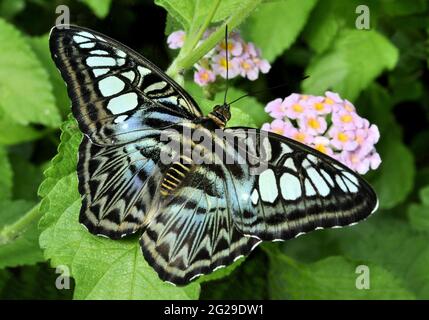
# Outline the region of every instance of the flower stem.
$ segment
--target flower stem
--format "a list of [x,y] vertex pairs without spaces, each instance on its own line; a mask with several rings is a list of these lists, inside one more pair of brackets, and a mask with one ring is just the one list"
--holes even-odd
[[10,225],[6,225],[0,232],[0,245],[4,245],[13,240],[18,236],[24,232],[30,225],[32,223],[40,219],[42,215],[40,211],[40,203],[38,203],[18,220],[14,223]]
[[[225,20],[221,26],[216,29],[213,33],[198,46],[197,45],[213,18],[219,4],[217,2],[213,5],[212,10],[205,20],[195,37],[192,37],[186,41],[185,44],[179,54],[167,70],[167,74],[175,79],[185,70],[190,68],[214,47],[223,38],[226,25],[228,25],[229,30],[233,29],[241,23],[263,0],[248,0],[242,7],[237,9],[229,18]],[[190,30],[196,28],[191,26]],[[186,43],[189,40],[189,44]]]

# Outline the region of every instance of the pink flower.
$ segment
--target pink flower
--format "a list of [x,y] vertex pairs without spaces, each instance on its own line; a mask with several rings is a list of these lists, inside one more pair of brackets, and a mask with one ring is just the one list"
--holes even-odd
[[355,133],[352,131],[343,131],[333,126],[331,128],[328,133],[331,138],[331,143],[336,149],[341,150],[351,151],[355,150],[358,146],[358,144],[355,140]]
[[344,109],[345,110],[337,111],[339,112],[334,112],[332,116],[332,120],[333,124],[343,129],[344,130],[352,130],[363,127],[363,119],[354,112],[350,112]]
[[332,105],[325,102],[325,99],[322,97],[311,96],[308,100],[309,109],[314,112],[320,115],[325,115],[331,113],[332,109]]
[[315,137],[311,146],[315,149],[330,156],[333,156],[334,154],[333,150],[330,147],[330,140],[327,138],[323,136],[319,136]]
[[277,118],[270,124],[264,124],[262,128],[266,130],[275,132],[305,144],[340,161],[351,169],[362,174],[378,168],[381,162],[380,156],[374,148],[380,137],[380,133],[376,125],[370,124],[368,120],[360,117],[352,103],[335,93],[327,91],[324,96],[303,95],[294,93],[284,99],[278,98],[268,103],[265,109],[272,117]]
[[169,48],[173,49],[177,49],[182,47],[184,43],[185,37],[186,36],[185,31],[181,30],[179,30],[172,33],[168,36],[167,41]]
[[301,95],[296,94],[292,94],[286,98],[283,102],[283,108],[286,110],[285,115],[290,119],[298,119],[304,116],[308,110],[307,106],[304,102]]
[[246,77],[250,80],[252,80],[252,81],[257,79],[259,74],[259,70],[257,66],[253,63],[253,61],[247,58],[239,58],[239,61],[240,73],[242,77]]
[[312,114],[309,111],[298,120],[299,127],[305,130],[310,134],[315,136],[319,134],[323,134],[326,131],[327,127],[327,123],[325,118],[320,116],[315,115],[317,114]]
[[265,110],[267,112],[274,118],[283,118],[285,115],[285,109],[283,104],[283,100],[279,98],[276,99],[272,101],[271,101],[266,105]]
[[275,133],[281,135],[285,135],[285,133],[293,126],[288,122],[286,122],[282,120],[276,119],[270,124],[267,123],[263,124],[263,125],[261,129],[267,131]]
[[[228,41],[228,55],[233,56],[240,56],[243,52],[243,47],[241,42],[236,40],[233,39],[235,38],[230,38]],[[226,43],[224,39],[223,41],[218,44],[218,49],[220,53],[225,53],[227,48],[226,47]]]
[[284,136],[295,140],[304,144],[310,145],[314,140],[314,137],[302,129],[296,129],[295,127],[291,126],[286,128]]
[[216,77],[214,73],[210,70],[200,67],[194,74],[194,80],[197,84],[201,86],[205,86],[210,83],[215,81]]
[[239,73],[239,62],[237,58],[234,58],[230,59],[227,63],[226,57],[222,54],[221,54],[214,56],[212,59],[213,64],[212,65],[213,70],[215,74],[219,75],[224,78],[226,78],[226,68],[228,64],[228,78],[232,78],[236,77]]

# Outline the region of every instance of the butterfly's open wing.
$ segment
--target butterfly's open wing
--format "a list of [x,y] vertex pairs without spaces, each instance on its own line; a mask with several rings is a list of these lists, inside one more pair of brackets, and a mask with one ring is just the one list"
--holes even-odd
[[229,152],[238,152],[240,148],[247,147],[244,152],[250,161],[255,160],[253,164],[239,166],[235,164],[226,165],[230,172],[240,172],[232,175],[226,192],[231,202],[235,204],[233,217],[235,225],[243,234],[254,236],[262,240],[285,240],[316,229],[336,227],[350,225],[364,219],[376,210],[378,203],[376,195],[367,182],[357,174],[332,158],[293,140],[275,134],[248,128],[232,128],[224,130],[226,134],[238,138],[242,145],[234,143],[226,147],[235,150]]
[[181,124],[189,123],[196,117],[201,116],[201,112],[194,100],[176,83],[155,66],[132,50],[112,39],[91,30],[71,25],[68,29],[53,28],[50,37],[50,47],[53,58],[67,85],[69,95],[72,101],[72,112],[85,136],[80,146],[78,170],[80,192],[83,197],[80,220],[92,233],[105,235],[114,239],[136,231],[145,223],[145,215],[152,202],[153,192],[158,182],[162,164],[159,160],[163,143],[159,140],[162,129],[170,128],[181,132]]
[[91,30],[75,26],[71,26],[67,29],[52,28],[50,38],[50,48],[53,58],[67,85],[69,95],[72,101],[72,110],[82,132],[88,136],[92,142],[102,145],[120,144],[144,138],[145,131],[153,127],[162,128],[181,121],[193,119],[202,115],[200,109],[192,98],[181,87],[158,68],[133,50],[106,36]]
[[234,226],[232,214],[225,192],[225,178],[219,165],[198,165],[193,172],[186,177],[181,186],[174,194],[164,199],[142,236],[140,241],[144,257],[158,273],[161,279],[180,285],[186,284],[200,275],[210,273],[217,268],[228,265],[240,257],[248,254],[261,241],[255,238],[243,236]]

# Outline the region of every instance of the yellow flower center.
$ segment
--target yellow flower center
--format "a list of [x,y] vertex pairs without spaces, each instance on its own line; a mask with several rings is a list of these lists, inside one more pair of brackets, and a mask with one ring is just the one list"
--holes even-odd
[[305,141],[306,136],[305,133],[299,132],[294,135],[294,139],[302,143],[306,142]]
[[318,111],[323,111],[324,109],[324,107],[323,103],[318,102],[314,104],[314,108]]
[[293,111],[297,112],[301,112],[299,113],[303,112],[303,108],[302,105],[298,104],[294,104],[292,107]]
[[350,114],[346,114],[342,116],[340,117],[342,118],[340,118],[342,122],[347,123],[351,122],[353,119],[351,115]]
[[283,129],[281,128],[276,128],[272,130],[274,133],[281,135],[283,135]]
[[227,58],[222,57],[219,61],[219,63],[222,67],[226,69],[228,63],[226,59]]
[[326,146],[322,144],[316,144],[314,148],[319,151],[326,154],[327,152]]
[[318,129],[320,128],[320,124],[318,120],[314,118],[309,118],[307,122],[308,126],[312,128],[313,129]]
[[339,132],[337,136],[339,141],[343,142],[347,142],[349,139],[348,135],[342,132]]
[[209,76],[208,72],[203,72],[200,76],[203,81],[207,81],[209,80]]
[[245,61],[244,60],[241,64],[242,68],[246,70],[249,70],[251,67],[251,65]]
[[[222,41],[220,45],[220,47],[224,50],[226,50],[226,42],[224,41]],[[228,52],[231,52],[233,48],[233,44],[232,43],[228,43]]]
[[324,101],[324,103],[331,105],[335,103],[334,102],[333,100],[329,98],[325,98]]

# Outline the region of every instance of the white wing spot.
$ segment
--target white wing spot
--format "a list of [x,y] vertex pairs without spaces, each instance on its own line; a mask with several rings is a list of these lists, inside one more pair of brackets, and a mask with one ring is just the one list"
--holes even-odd
[[89,52],[91,53],[89,54],[98,55],[108,55],[108,52],[103,50],[93,50]]
[[126,53],[123,51],[118,49],[117,48],[115,52],[119,57],[124,58],[126,57]]
[[122,116],[118,116],[116,119],[115,117],[114,123],[121,123],[125,121],[128,117],[127,115],[121,115]]
[[107,108],[114,114],[120,114],[131,110],[137,107],[138,103],[138,97],[136,93],[132,92],[131,92],[113,98],[108,102]]
[[135,74],[134,71],[131,70],[131,71],[126,72],[122,73],[122,77],[123,76],[127,78],[132,82],[133,82],[135,78]]
[[82,32],[77,33],[78,35],[89,38],[93,39],[95,38],[93,34],[90,33],[85,31],[80,31]]
[[290,147],[283,143],[281,144],[282,150],[282,154],[285,153],[292,153],[293,151]]
[[258,203],[259,198],[259,194],[256,188],[255,188],[252,193],[251,196],[251,200],[254,206],[255,205]]
[[261,199],[266,202],[274,203],[278,195],[276,180],[273,170],[269,169],[267,169],[260,174],[259,179],[259,188],[261,195]]
[[359,182],[357,178],[352,174],[348,172],[344,171],[343,173],[343,177],[344,176],[348,179],[353,183],[356,185],[359,185]]
[[284,166],[294,171],[298,171],[297,170],[294,163],[293,159],[290,157],[285,161]]
[[306,178],[304,183],[306,194],[306,196],[312,196],[316,195],[316,192],[309,180]]
[[103,75],[109,72],[111,70],[108,68],[96,68],[98,69],[93,69],[93,72],[96,78],[97,77]]
[[88,43],[83,43],[79,45],[81,48],[92,48],[96,45],[95,44],[94,42],[86,42]]
[[286,200],[294,200],[298,199],[301,195],[301,185],[299,179],[295,176],[289,173],[286,172],[281,176],[280,181],[280,186],[282,197]]
[[109,76],[99,81],[98,85],[99,89],[103,96],[107,97],[116,94],[120,92],[124,89],[125,85],[125,83],[117,77],[115,76]]
[[309,154],[308,156],[307,154],[307,159],[314,164],[317,164],[318,160],[319,159],[315,156],[311,154]]
[[328,183],[329,183],[333,188],[335,184],[333,180],[329,174],[325,171],[322,168],[320,171]]
[[346,185],[351,193],[356,193],[358,190],[357,186],[352,182],[346,178],[345,177],[344,181]]
[[87,38],[81,36],[75,35],[74,37],[73,35],[73,40],[77,43],[79,44],[84,42],[88,42],[91,41]]
[[110,57],[105,57],[91,56],[86,59],[86,64],[90,67],[96,67],[115,66],[116,64],[115,59],[114,59]]
[[347,192],[348,192],[348,190],[346,186],[343,181],[343,179],[337,174],[335,178],[335,179],[337,183],[341,189],[342,191]]
[[159,81],[159,82],[154,83],[148,86],[144,91],[145,93],[157,90],[161,90],[167,86],[167,82],[163,81]]
[[330,190],[330,189],[326,182],[325,181],[316,170],[312,167],[310,167],[307,171],[308,175],[316,187],[318,191],[321,196],[326,196],[329,194]]
[[118,66],[121,66],[125,64],[125,59],[121,58],[119,59],[117,59],[116,62]]

